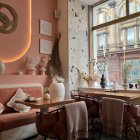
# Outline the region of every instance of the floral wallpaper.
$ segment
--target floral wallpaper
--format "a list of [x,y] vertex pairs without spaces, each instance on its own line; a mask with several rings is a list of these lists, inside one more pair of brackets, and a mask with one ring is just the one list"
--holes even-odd
[[84,73],[88,73],[89,68],[88,67],[88,59],[89,55],[88,42],[88,5],[87,5],[83,3],[78,0],[69,0],[68,7],[68,37],[69,43],[68,41],[69,51],[69,91],[76,89],[79,87],[79,76],[77,68],[82,72]]

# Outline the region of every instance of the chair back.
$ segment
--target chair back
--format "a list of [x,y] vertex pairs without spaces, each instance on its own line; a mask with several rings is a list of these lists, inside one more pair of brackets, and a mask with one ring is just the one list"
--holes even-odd
[[40,135],[45,136],[48,138],[64,140],[68,139],[67,138],[67,128],[66,117],[66,113],[64,107],[57,109],[53,111],[46,113],[44,113],[38,112],[36,116],[36,124],[37,130]]

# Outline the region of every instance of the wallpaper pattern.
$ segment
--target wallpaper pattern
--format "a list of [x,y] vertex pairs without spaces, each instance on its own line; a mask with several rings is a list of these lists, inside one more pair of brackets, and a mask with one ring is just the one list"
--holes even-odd
[[79,87],[79,75],[77,69],[78,68],[81,72],[88,73],[88,59],[89,55],[88,46],[88,6],[78,0],[69,0],[68,7],[68,18],[69,16],[68,23],[68,38],[69,42],[68,47],[69,45],[69,91],[76,89]]

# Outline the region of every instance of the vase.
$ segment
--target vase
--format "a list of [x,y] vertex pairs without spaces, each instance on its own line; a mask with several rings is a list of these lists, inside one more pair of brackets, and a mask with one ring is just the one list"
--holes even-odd
[[128,89],[127,80],[128,79],[123,79],[123,86],[124,90],[127,90]]
[[104,88],[106,87],[106,81],[104,75],[102,75],[100,83],[101,87]]
[[59,97],[64,98],[65,96],[65,88],[63,83],[53,82],[52,82],[49,87],[49,91],[51,98]]

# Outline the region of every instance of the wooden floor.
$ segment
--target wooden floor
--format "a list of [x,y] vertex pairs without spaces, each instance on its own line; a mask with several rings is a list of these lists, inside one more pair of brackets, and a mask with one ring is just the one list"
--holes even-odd
[[[120,139],[120,138],[113,137],[103,134],[102,135],[102,136],[100,140],[121,140],[125,140],[125,136],[123,135],[124,136]],[[94,138],[92,138],[91,133],[91,131],[89,131],[89,138],[87,139],[83,139],[86,140],[99,140],[99,133],[96,129],[94,132]],[[134,132],[132,130],[128,130],[128,140],[136,140],[136,138]],[[29,139],[25,139],[28,140],[44,140],[44,138],[42,136],[38,136],[37,137],[30,139],[32,138]],[[138,132],[139,136],[139,140],[140,138],[140,131]],[[47,140],[53,140],[51,139],[45,139]]]

